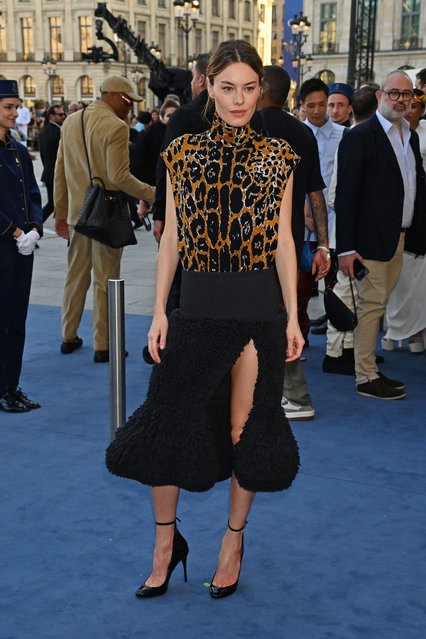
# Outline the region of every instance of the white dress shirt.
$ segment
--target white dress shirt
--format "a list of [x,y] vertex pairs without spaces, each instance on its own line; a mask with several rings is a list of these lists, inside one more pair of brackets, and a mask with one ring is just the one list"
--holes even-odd
[[[335,155],[344,131],[345,127],[341,125],[334,123],[328,115],[325,123],[322,127],[318,127],[307,120],[306,118],[305,123],[313,132],[316,138],[319,152],[321,173],[326,186],[323,190],[324,196],[327,204],[328,197],[328,192],[333,172]],[[327,205],[328,215],[328,228],[330,243],[330,247],[335,248],[335,215],[334,208]]]
[[404,197],[402,223],[402,227],[406,228],[411,226],[414,210],[414,206],[416,195],[416,163],[414,153],[409,142],[411,135],[409,123],[403,118],[401,122],[402,139],[398,127],[388,120],[377,110],[376,114],[379,121],[392,146],[399,165],[404,187]]

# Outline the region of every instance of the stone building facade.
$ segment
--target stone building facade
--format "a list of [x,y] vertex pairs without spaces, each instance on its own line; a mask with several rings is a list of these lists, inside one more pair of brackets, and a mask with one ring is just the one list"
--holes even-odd
[[[59,101],[94,100],[104,78],[114,73],[131,77],[141,94],[145,94],[147,107],[154,106],[154,96],[147,88],[149,73],[148,67],[139,64],[132,51],[118,42],[120,62],[111,61],[95,64],[82,60],[82,55],[92,45],[103,46],[105,51],[110,50],[105,41],[95,41],[95,24],[94,9],[97,3],[91,0],[0,0],[0,76],[18,80],[22,97],[29,106],[37,99]],[[272,0],[200,0],[200,18],[189,33],[188,50],[191,57],[214,49],[223,39],[242,38],[263,49],[266,63],[270,61],[271,37]],[[182,30],[177,28],[174,16],[173,0],[113,0],[106,5],[114,15],[122,15],[137,34],[161,50],[161,57],[167,65],[185,65],[185,37]],[[47,58],[55,60],[54,74],[48,77],[41,62]],[[114,38],[105,22],[103,28],[106,37]]]
[[[412,68],[416,69],[426,67],[426,0],[377,0],[377,10],[374,58],[374,79],[379,82],[390,71],[399,68]],[[346,82],[348,58],[351,0],[336,0],[332,1],[316,0],[306,0],[299,4],[312,24],[310,34],[304,50],[306,54],[312,53],[313,61],[310,73],[305,78],[318,75],[328,83],[336,81]]]

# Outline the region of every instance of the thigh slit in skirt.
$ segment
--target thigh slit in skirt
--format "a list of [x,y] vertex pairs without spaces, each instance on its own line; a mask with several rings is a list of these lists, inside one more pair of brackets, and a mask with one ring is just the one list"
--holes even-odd
[[[153,368],[146,400],[117,432],[116,437],[107,450],[106,463],[111,473],[152,486],[173,485],[192,491],[204,491],[234,473],[241,487],[254,492],[283,490],[290,486],[298,471],[299,457],[297,444],[281,406],[286,342],[286,315],[280,304],[275,271],[270,269],[232,273],[214,273],[182,272],[181,308],[174,311],[170,319],[166,349],[161,353],[162,361]],[[258,355],[258,376],[254,390],[253,405],[239,441],[233,447],[230,432],[230,371],[245,347],[252,339]]]

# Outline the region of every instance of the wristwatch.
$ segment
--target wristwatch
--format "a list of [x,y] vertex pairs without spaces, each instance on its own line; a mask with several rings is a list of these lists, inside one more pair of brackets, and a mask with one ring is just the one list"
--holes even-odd
[[326,259],[329,260],[331,259],[331,256],[328,247],[322,246],[318,246],[316,249],[316,251],[320,251],[318,250],[325,251],[326,253]]

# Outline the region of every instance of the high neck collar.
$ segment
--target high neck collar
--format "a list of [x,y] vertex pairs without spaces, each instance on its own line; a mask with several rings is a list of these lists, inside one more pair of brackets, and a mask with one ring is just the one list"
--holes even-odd
[[233,127],[225,122],[215,112],[210,132],[210,136],[213,141],[220,142],[224,145],[229,146],[242,146],[248,143],[253,133],[253,131],[249,124],[237,127]]

